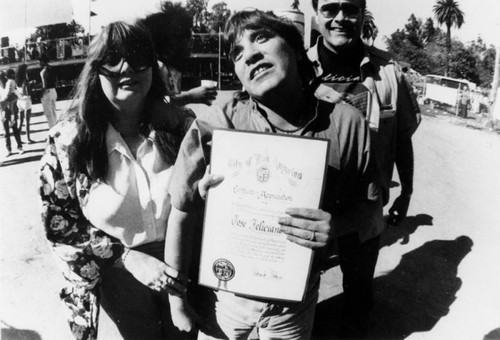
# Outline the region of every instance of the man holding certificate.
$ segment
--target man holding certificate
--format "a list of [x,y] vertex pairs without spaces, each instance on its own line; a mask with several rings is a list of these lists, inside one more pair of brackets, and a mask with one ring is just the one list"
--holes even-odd
[[[255,326],[261,339],[310,339],[319,286],[319,264],[324,255],[324,250],[336,233],[330,217],[339,210],[345,210],[361,201],[368,201],[368,184],[373,178],[368,126],[358,110],[348,105],[335,104],[330,89],[312,83],[314,71],[306,55],[301,36],[293,24],[268,13],[256,10],[235,13],[228,21],[224,34],[228,54],[234,63],[235,71],[245,90],[221,109],[199,117],[193,124],[182,144],[169,188],[173,208],[169,220],[165,253],[166,262],[177,270],[188,272],[193,250],[193,238],[203,232],[200,272],[200,284],[217,289],[212,296],[214,305],[208,316],[212,323],[206,328],[184,299],[171,296],[172,319],[176,326],[188,332],[199,326],[202,330],[201,338],[246,339]],[[212,185],[207,201],[204,231],[194,221],[203,210],[206,192],[198,189],[208,183]],[[288,279],[290,275],[305,282],[304,288]],[[241,265],[241,254],[246,255],[248,265]],[[285,293],[297,287],[298,294]],[[210,282],[210,275],[216,278],[215,284]],[[212,175],[207,170],[208,164],[212,166]]]

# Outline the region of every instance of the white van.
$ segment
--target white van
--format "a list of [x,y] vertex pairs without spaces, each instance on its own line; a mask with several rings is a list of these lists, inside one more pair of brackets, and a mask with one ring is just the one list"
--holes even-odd
[[429,104],[432,108],[436,105],[442,105],[449,106],[453,108],[456,107],[460,97],[460,91],[466,88],[470,91],[474,91],[477,85],[466,80],[434,75],[426,75],[425,78],[423,99],[424,103]]

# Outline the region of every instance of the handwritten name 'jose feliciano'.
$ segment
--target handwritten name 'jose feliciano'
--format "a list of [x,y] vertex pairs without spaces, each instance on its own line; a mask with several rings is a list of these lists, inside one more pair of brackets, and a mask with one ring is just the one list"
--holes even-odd
[[261,232],[273,233],[280,234],[282,229],[278,226],[275,226],[267,224],[266,221],[253,218],[249,219],[245,219],[235,214],[231,220],[231,225],[242,228],[244,228]]

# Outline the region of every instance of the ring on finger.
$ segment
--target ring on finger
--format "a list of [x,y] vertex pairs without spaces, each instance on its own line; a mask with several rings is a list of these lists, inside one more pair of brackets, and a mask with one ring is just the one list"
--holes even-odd
[[315,231],[312,231],[309,238],[309,241],[315,241],[316,238]]
[[163,286],[167,284],[168,284],[168,276],[163,276],[159,279],[159,283]]

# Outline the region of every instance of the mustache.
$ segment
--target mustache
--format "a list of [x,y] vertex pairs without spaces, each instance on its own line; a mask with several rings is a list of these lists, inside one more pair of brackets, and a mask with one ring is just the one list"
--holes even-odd
[[350,31],[354,31],[356,28],[357,26],[358,25],[349,21],[345,21],[338,23],[334,23],[332,20],[328,26],[329,29],[341,28],[342,29]]

